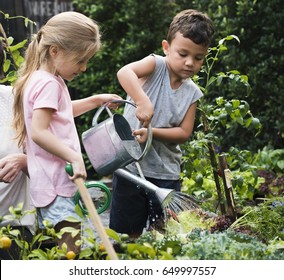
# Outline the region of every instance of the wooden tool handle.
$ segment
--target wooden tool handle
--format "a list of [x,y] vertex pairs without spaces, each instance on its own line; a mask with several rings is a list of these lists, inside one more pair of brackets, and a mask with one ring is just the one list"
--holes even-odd
[[75,178],[74,182],[77,186],[81,197],[88,211],[90,218],[98,233],[100,237],[111,260],[118,260],[117,254],[116,253],[107,235],[104,227],[99,216],[91,198],[90,194],[85,186],[84,180],[81,178]]

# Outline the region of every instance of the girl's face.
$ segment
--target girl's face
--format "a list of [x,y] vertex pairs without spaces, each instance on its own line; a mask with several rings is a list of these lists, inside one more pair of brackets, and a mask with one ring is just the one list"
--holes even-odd
[[72,80],[81,73],[85,71],[86,71],[88,62],[91,57],[88,57],[78,56],[78,54],[72,54],[66,52],[66,51],[59,49],[56,47],[54,47],[58,49],[52,51],[51,49],[51,54],[53,67],[52,67],[55,71],[54,75],[58,75],[60,76],[65,80],[70,81]]
[[175,36],[170,45],[165,39],[162,43],[163,49],[166,56],[166,62],[168,67],[171,74],[175,76],[177,80],[183,80],[193,76],[199,72],[202,65],[207,54],[208,48],[202,45],[195,44],[192,40],[186,38],[179,32]]

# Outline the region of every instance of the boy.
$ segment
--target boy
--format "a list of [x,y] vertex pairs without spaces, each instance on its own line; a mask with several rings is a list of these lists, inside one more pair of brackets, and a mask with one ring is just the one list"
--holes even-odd
[[[118,80],[132,101],[137,105],[137,109],[130,105],[126,105],[124,115],[134,130],[134,134],[141,144],[147,140],[147,127],[151,121],[153,138],[151,150],[139,163],[147,180],[159,187],[173,189],[180,191],[181,186],[180,179],[180,169],[182,153],[179,144],[186,143],[193,131],[197,100],[203,95],[198,86],[194,84],[190,78],[198,73],[203,63],[214,32],[210,18],[205,14],[195,10],[185,10],[175,16],[169,28],[167,39],[162,41],[162,46],[165,56],[151,55],[122,67],[118,72]],[[143,231],[148,219],[151,226],[155,227],[163,218],[163,211],[160,204],[153,195],[144,193],[145,191],[126,179],[114,174],[113,181],[113,194],[110,218],[110,228],[121,233],[127,233],[133,238],[137,238]],[[131,173],[139,174],[134,163],[126,167]]]

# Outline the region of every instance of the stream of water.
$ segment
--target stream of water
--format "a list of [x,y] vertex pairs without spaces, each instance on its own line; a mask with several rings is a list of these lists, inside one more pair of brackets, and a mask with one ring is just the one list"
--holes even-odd
[[168,195],[162,203],[162,206],[166,220],[169,216],[174,218],[177,219],[177,217],[178,213],[196,208],[200,208],[200,207],[196,200],[191,196],[185,193],[173,191]]

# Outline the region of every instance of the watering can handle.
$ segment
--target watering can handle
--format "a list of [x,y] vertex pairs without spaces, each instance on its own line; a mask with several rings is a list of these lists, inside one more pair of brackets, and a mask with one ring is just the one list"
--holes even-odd
[[[98,123],[98,119],[103,110],[106,109],[106,110],[111,118],[113,115],[111,111],[107,106],[110,103],[126,103],[131,105],[135,107],[136,109],[137,105],[132,102],[127,100],[123,100],[117,99],[119,100],[112,100],[107,102],[97,110],[97,111],[93,118],[92,125],[93,126],[97,125]],[[151,147],[152,141],[152,128],[150,124],[147,129],[147,140],[143,151],[137,161],[139,161],[147,154]]]
[[94,126],[98,124],[98,119],[103,110],[106,109],[106,110],[111,118],[113,115],[110,109],[107,107],[109,103],[127,103],[135,107],[137,106],[133,103],[127,100],[121,100],[117,99],[119,100],[114,100],[106,102],[104,105],[99,108],[93,118],[92,122],[92,126]]

